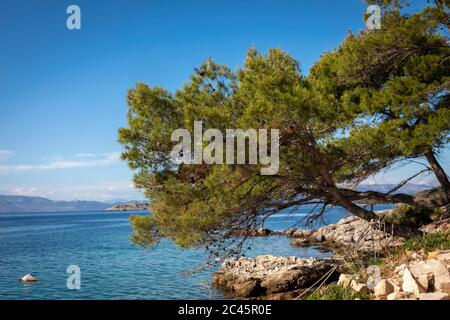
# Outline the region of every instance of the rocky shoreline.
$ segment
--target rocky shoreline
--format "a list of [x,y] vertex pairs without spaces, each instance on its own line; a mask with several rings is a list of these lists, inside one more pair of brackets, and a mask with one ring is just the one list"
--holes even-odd
[[318,245],[331,251],[335,251],[344,248],[355,250],[361,253],[368,252],[379,252],[387,248],[391,248],[400,246],[404,243],[402,238],[393,236],[388,232],[381,230],[375,225],[355,216],[350,216],[339,221],[338,223],[322,227],[313,231],[297,230],[287,230],[286,236],[295,238],[291,243],[291,245],[302,247],[312,245]]
[[[283,234],[292,239],[291,246],[317,246],[323,250],[335,252],[335,258],[317,259],[304,259],[293,257],[260,256],[253,258],[228,259],[222,265],[219,272],[213,274],[212,282],[214,286],[234,297],[249,299],[298,299],[319,285],[336,283],[343,288],[349,288],[372,299],[387,300],[415,299],[428,300],[437,300],[450,299],[450,250],[440,250],[428,253],[424,252],[409,252],[405,263],[393,267],[389,277],[370,279],[374,275],[368,273],[360,274],[346,274],[346,256],[350,252],[358,257],[377,253],[381,254],[387,250],[401,248],[404,244],[404,239],[394,236],[380,227],[354,216],[349,216],[332,225],[325,226],[312,231],[292,229],[281,232],[264,229],[245,234],[252,236],[266,236]],[[450,219],[438,223],[434,222],[424,228],[429,232],[448,230]]]
[[345,287],[351,287],[356,291],[364,290],[368,294],[375,300],[450,300],[450,250],[439,250],[424,254],[420,254],[414,253],[410,254],[410,261],[396,266],[388,278],[383,278],[373,279],[371,283],[363,283],[357,276],[349,274],[341,274],[339,278],[338,285]]
[[[288,299],[294,298],[303,291],[302,289],[307,288],[312,285],[326,274],[330,272],[339,261],[332,259],[302,259],[294,257],[259,256],[255,258],[243,258],[227,260],[223,264],[219,272],[213,274],[213,285],[221,288],[227,293],[240,298]],[[336,272],[330,280],[337,280],[338,274]]]

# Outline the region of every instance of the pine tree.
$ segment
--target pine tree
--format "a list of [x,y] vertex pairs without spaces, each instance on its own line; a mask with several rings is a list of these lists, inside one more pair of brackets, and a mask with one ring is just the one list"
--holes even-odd
[[[355,141],[370,146],[374,155],[384,157],[383,162],[387,165],[403,158],[416,158],[425,157],[442,188],[444,201],[448,202],[450,198],[450,183],[447,175],[435,156],[447,145],[450,126],[450,53],[448,33],[443,32],[438,8],[428,8],[411,16],[401,15],[397,6],[385,8],[381,29],[349,36],[338,49],[324,56],[313,69],[310,77],[321,84],[318,89],[331,95],[346,109],[359,117],[359,123],[355,122],[351,135]],[[396,3],[392,1],[383,1],[385,5]]]
[[[132,216],[133,240],[142,245],[152,244],[167,236],[183,247],[205,246],[214,252],[236,253],[243,244],[235,235],[242,229],[260,227],[269,216],[286,209],[294,209],[304,205],[313,205],[312,217],[321,217],[331,206],[340,206],[366,220],[381,220],[372,210],[356,204],[359,200],[367,199],[387,203],[405,203],[417,207],[424,206],[412,196],[400,193],[360,192],[345,186],[359,182],[402,159],[430,155],[430,162],[436,152],[448,142],[449,119],[448,96],[448,42],[435,26],[441,25],[429,8],[409,17],[403,16],[396,10],[386,10],[382,30],[349,36],[338,50],[323,55],[306,78],[300,73],[298,61],[280,49],[272,49],[265,56],[253,48],[248,52],[243,68],[234,71],[209,59],[195,70],[189,81],[174,93],[140,83],[128,93],[128,127],[120,129],[119,140],[125,147],[123,157],[136,172],[134,181],[137,187],[142,188],[151,202],[151,216]],[[280,129],[280,167],[277,175],[266,176],[260,175],[260,165],[215,164],[174,164],[170,159],[172,147],[171,134],[177,128],[187,128],[192,134],[194,121],[202,120],[204,129],[276,129]],[[411,232],[410,227],[387,224],[400,234]],[[433,168],[438,176],[439,168]]]

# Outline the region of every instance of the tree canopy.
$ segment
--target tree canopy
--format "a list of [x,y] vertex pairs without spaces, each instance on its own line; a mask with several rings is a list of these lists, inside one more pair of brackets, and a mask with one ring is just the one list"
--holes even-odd
[[444,196],[448,201],[450,193],[450,182],[435,156],[448,142],[450,115],[449,105],[450,67],[448,37],[439,32],[440,23],[430,15],[431,10],[427,9],[411,16],[403,16],[394,8],[385,13],[382,30],[374,32],[364,32],[357,36],[351,35],[347,38],[338,50],[327,54],[315,65],[311,73],[312,82],[320,83],[318,90],[331,95],[342,103],[342,107],[357,115],[360,121],[355,121],[351,135],[362,143],[369,146],[373,155],[382,155],[387,164],[402,157],[409,158],[425,157],[436,175],[444,191]]
[[[366,199],[388,203],[404,203],[421,207],[413,196],[399,193],[360,192],[348,187],[361,181],[403,159],[426,157],[442,186],[443,196],[440,205],[448,204],[449,186],[448,177],[434,156],[447,144],[450,125],[449,92],[450,67],[448,37],[439,27],[446,26],[442,19],[449,2],[436,1],[436,5],[409,16],[403,15],[387,0],[381,29],[348,36],[339,48],[323,55],[306,77],[301,74],[298,61],[280,49],[271,49],[266,55],[254,49],[249,50],[242,68],[234,71],[209,59],[200,66],[182,88],[173,93],[161,88],[139,83],[128,92],[128,127],[119,129],[119,140],[125,148],[122,156],[136,172],[134,182],[151,201],[151,214],[147,216],[132,216],[131,221],[134,229],[133,242],[150,246],[166,236],[182,247],[205,246],[211,250],[236,253],[242,243],[233,236],[243,228],[256,228],[262,225],[267,217],[285,209],[294,209],[304,205],[314,205],[316,214],[321,215],[331,206],[340,206],[366,220],[379,219],[371,209],[354,203],[359,200]],[[260,165],[216,164],[176,164],[171,161],[172,132],[181,127],[193,132],[194,121],[203,121],[204,130],[214,128],[223,132],[230,128],[279,129],[279,171],[275,176],[260,175]],[[397,225],[396,230],[406,230]]]

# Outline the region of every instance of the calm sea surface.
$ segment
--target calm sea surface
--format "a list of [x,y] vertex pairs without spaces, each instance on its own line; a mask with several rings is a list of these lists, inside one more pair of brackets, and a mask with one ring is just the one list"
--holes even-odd
[[[127,217],[134,212],[79,212],[75,213],[26,213],[0,214],[0,299],[193,299],[222,298],[221,293],[210,290],[209,286],[212,270],[186,275],[182,273],[191,271],[205,261],[206,255],[202,250],[182,250],[176,247],[169,241],[164,241],[154,249],[144,250],[130,243],[131,228]],[[248,255],[253,256],[265,254],[280,255],[291,255],[301,257],[321,257],[329,255],[312,248],[296,248],[289,245],[290,240],[281,236],[274,237],[255,238]],[[267,221],[266,227],[275,230],[285,230],[304,216],[306,211],[299,211],[289,217],[285,215],[274,216]],[[81,270],[81,290],[69,290],[66,285],[68,276],[66,270],[69,265],[78,265]],[[328,215],[328,219],[322,223],[334,223],[346,215],[344,210],[334,209]],[[22,283],[18,280],[20,276],[31,272],[40,280],[32,285]]]

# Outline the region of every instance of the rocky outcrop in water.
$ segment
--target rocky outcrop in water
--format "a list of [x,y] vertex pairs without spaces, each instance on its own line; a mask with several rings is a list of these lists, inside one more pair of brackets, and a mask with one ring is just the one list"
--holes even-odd
[[239,230],[234,233],[234,236],[241,237],[239,236],[252,237],[264,237],[278,235],[283,235],[283,232],[275,231],[265,228],[260,228],[256,229],[245,229]]
[[402,245],[404,239],[393,236],[376,225],[374,225],[356,216],[351,216],[341,220],[335,224],[322,227],[313,231],[296,230],[294,231],[290,230],[288,235],[295,238],[290,244],[297,246],[319,245],[333,250],[341,246],[346,246],[361,252],[369,252],[380,251],[386,248],[396,247]]
[[123,204],[119,204],[109,208],[104,211],[144,211],[148,210],[148,204],[147,202],[133,201],[134,202],[130,202]]
[[[236,297],[243,298],[288,299],[291,299],[297,296],[305,289],[312,285],[337,265],[337,261],[333,259],[304,259],[293,257],[259,256],[255,258],[242,258],[226,260],[221,267],[220,272],[213,274],[213,285],[231,294]],[[338,275],[337,272],[329,277],[330,281],[335,280]]]

